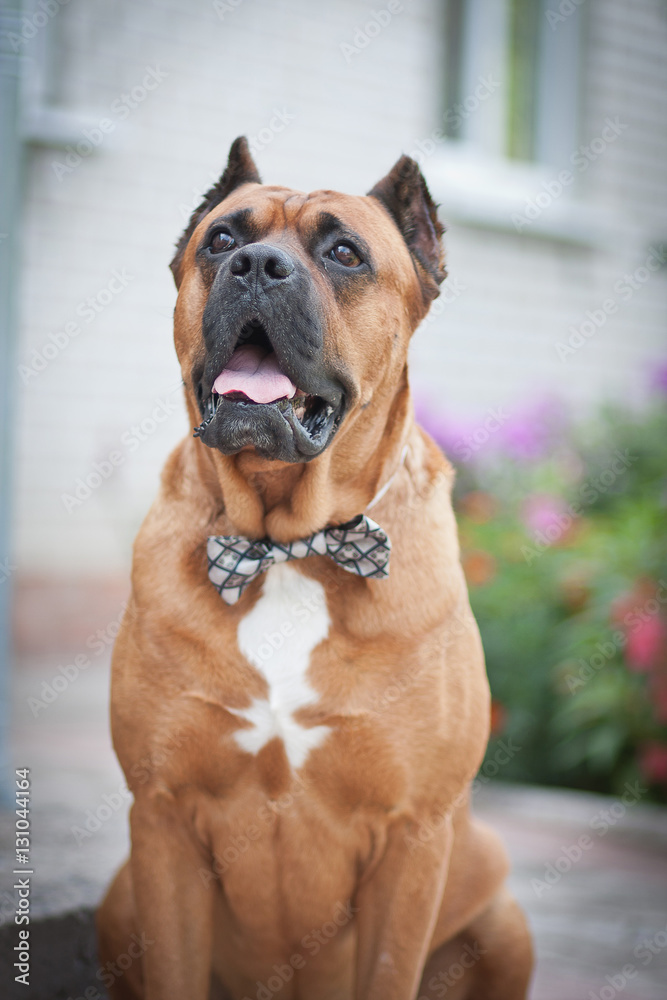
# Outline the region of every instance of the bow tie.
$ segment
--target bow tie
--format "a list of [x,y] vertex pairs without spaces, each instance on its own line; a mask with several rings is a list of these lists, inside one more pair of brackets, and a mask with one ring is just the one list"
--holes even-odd
[[373,520],[363,514],[342,525],[319,531],[305,538],[283,545],[267,539],[253,540],[240,536],[209,536],[207,546],[209,578],[227,604],[235,604],[247,586],[273,565],[314,555],[328,556],[346,571],[368,578],[382,579],[388,576],[391,543],[387,535]]

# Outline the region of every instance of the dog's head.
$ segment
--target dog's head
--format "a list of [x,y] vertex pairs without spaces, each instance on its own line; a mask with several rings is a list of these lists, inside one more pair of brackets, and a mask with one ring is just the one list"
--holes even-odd
[[262,184],[244,138],[234,141],[225,172],[204,198],[180,240],[171,266],[179,291],[175,317],[175,340],[191,411],[203,443],[228,455],[252,448],[261,458],[297,463],[309,461],[326,449],[340,430],[354,422],[373,400],[390,399],[404,375],[409,338],[431,303],[445,274],[440,239],[443,229],[416,162],[404,156],[364,198],[323,190],[309,194]]

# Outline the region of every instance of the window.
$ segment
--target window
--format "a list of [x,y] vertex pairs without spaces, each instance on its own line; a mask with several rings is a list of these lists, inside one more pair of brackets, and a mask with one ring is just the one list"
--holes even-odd
[[465,142],[486,154],[558,167],[566,163],[577,144],[577,106],[580,72],[580,41],[585,11],[575,0],[569,0],[561,12],[556,0],[448,0],[445,26],[445,133],[449,139]]

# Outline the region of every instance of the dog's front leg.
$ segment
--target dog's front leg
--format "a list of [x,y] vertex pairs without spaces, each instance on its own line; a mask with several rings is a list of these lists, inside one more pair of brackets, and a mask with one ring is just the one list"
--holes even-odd
[[413,1000],[417,993],[440,907],[448,870],[453,838],[451,821],[447,819],[428,843],[422,843],[407,824],[398,824],[390,830],[382,860],[367,882],[363,883],[356,896],[358,933],[356,1000]]
[[143,958],[145,1000],[207,1000],[210,988],[213,893],[207,890],[197,872],[202,862],[202,854],[177,805],[168,794],[154,793],[137,800],[131,810],[132,855],[131,866],[138,926],[145,935],[146,949]]

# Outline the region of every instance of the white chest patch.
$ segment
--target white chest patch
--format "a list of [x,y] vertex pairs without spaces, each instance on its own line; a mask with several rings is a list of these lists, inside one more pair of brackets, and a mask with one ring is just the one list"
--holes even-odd
[[251,728],[239,730],[233,736],[245,752],[256,753],[273,738],[278,737],[283,741],[289,762],[294,769],[302,766],[311,750],[321,744],[331,730],[329,726],[303,727],[294,718],[294,713],[300,708],[314,704],[319,697],[309,684],[306,677],[313,649],[328,635],[330,623],[324,588],[318,582],[304,576],[287,564],[279,564],[271,567],[264,576],[262,594],[253,608],[238,624],[237,640],[240,651],[265,678],[268,686],[268,699],[255,699],[248,709],[234,709],[233,713],[253,724]]

